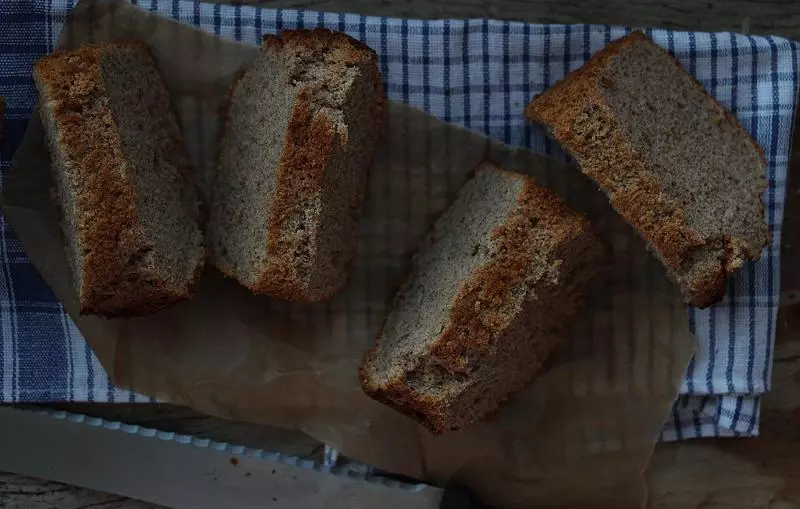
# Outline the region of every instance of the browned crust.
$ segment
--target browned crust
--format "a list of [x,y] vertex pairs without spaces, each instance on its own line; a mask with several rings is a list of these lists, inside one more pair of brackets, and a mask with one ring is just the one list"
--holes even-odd
[[[491,351],[496,341],[511,327],[525,327],[523,322],[512,323],[506,316],[513,314],[514,301],[509,296],[519,288],[529,285],[528,271],[534,255],[531,242],[535,229],[547,228],[549,246],[541,249],[552,252],[555,258],[565,256],[564,249],[575,240],[590,247],[583,253],[588,258],[598,258],[601,248],[587,220],[569,208],[552,192],[537,185],[532,178],[508,172],[485,165],[475,171],[494,171],[502,173],[505,178],[515,178],[523,181],[523,189],[517,199],[517,206],[506,221],[493,230],[492,237],[497,247],[492,261],[474,271],[470,278],[462,283],[450,309],[448,325],[431,347],[429,359],[454,375],[468,376]],[[384,384],[377,384],[368,373],[380,346],[379,342],[365,356],[359,369],[359,380],[363,391],[373,399],[387,405],[422,424],[434,435],[459,428],[467,423],[454,424],[448,416],[448,409],[441,401],[422,395],[408,384],[404,376],[391,378]],[[560,303],[566,316],[575,311],[580,303]],[[546,294],[550,281],[542,281],[541,290]],[[515,390],[520,390],[528,381],[521,381]],[[536,366],[530,372],[530,378],[535,377]],[[548,352],[556,345],[552,344],[543,349]],[[592,275],[598,268],[590,268]]]
[[493,230],[492,237],[497,253],[491,263],[478,268],[460,288],[451,308],[448,325],[432,347],[431,354],[439,365],[454,373],[468,373],[493,346],[499,334],[510,325],[509,317],[514,315],[514,307],[519,305],[519,299],[514,297],[517,291],[526,287],[529,269],[535,254],[530,248],[534,241],[537,229],[546,229],[550,235],[547,239],[548,246],[540,248],[546,252],[555,252],[557,247],[573,237],[591,229],[587,220],[571,210],[551,191],[537,185],[532,178],[505,172],[508,178],[514,178],[523,181],[523,189],[517,201],[517,206],[507,221]]
[[281,31],[279,36],[268,34],[263,37],[264,43],[268,45],[285,46],[292,46],[309,51],[319,51],[331,47],[343,50],[342,55],[344,59],[342,63],[349,66],[358,65],[365,60],[373,62],[377,65],[377,55],[368,45],[342,32],[337,32],[322,28],[316,28],[311,30],[301,29]]
[[434,435],[438,435],[450,430],[446,417],[446,409],[433,398],[427,398],[411,388],[404,379],[393,378],[386,385],[378,385],[373,382],[368,374],[369,366],[376,356],[379,345],[377,345],[366,353],[358,371],[359,381],[364,393],[371,398],[397,411],[418,422],[428,429]]
[[[717,266],[709,270],[693,271],[690,265],[694,255],[710,247],[702,235],[688,225],[683,208],[678,203],[667,198],[656,181],[648,174],[644,158],[632,147],[614,116],[597,91],[597,87],[602,85],[600,76],[605,65],[628,46],[634,44],[650,44],[664,53],[672,64],[688,75],[676,59],[657,46],[643,32],[635,32],[613,42],[596,54],[583,66],[532,100],[525,110],[525,115],[530,119],[545,125],[556,139],[575,156],[584,172],[593,178],[608,195],[614,208],[639,231],[669,270],[671,276],[678,280],[687,302],[699,307],[705,307],[719,300],[724,294],[727,274],[740,267],[743,252],[741,240],[727,236],[722,241],[726,248]],[[733,116],[717,103],[727,120],[749,139],[765,164],[763,152]],[[600,132],[589,132],[585,127],[592,122],[606,127]],[[717,102],[693,76],[692,81],[712,101]],[[682,281],[678,274],[689,274]]]
[[[144,232],[135,210],[135,193],[132,182],[126,177],[127,162],[123,153],[101,74],[101,62],[106,55],[128,52],[150,52],[141,41],[123,41],[112,43],[86,45],[75,51],[56,52],[35,62],[33,71],[41,97],[51,104],[58,131],[47,136],[61,136],[55,143],[63,157],[71,162],[81,184],[75,191],[75,208],[79,223],[77,235],[83,248],[83,281],[78,291],[81,314],[95,314],[108,317],[134,316],[153,312],[190,297],[190,294],[179,294],[170,289],[166,282],[139,277],[137,262],[150,250],[144,239]],[[199,277],[202,267],[198,267],[194,277]]]
[[268,264],[262,278],[252,290],[257,293],[264,293],[289,300],[308,302],[313,302],[326,296],[311,294],[309,272],[312,268],[298,264],[298,255],[305,252],[310,259],[311,245],[294,235],[284,225],[297,215],[304,213],[304,203],[319,200],[326,169],[337,144],[343,143],[337,132],[333,120],[323,113],[314,114],[313,108],[302,92],[288,125],[286,144],[276,177],[276,192],[268,223],[268,250],[270,254]]
[[[348,143],[347,133],[339,132],[332,118],[312,104],[310,90],[301,89],[288,126],[284,150],[276,175],[276,192],[267,225],[269,260],[260,280],[248,287],[255,293],[263,293],[288,300],[310,303],[328,298],[344,284],[347,279],[341,278],[338,286],[318,289],[312,287],[312,273],[315,267],[300,263],[299,253],[309,254],[312,247],[303,236],[295,235],[291,228],[286,226],[293,218],[303,214],[310,203],[321,203],[324,177],[334,155]],[[363,78],[372,80],[376,112],[374,129],[382,132],[386,107],[386,101],[375,52],[366,45],[342,33],[323,29],[283,31],[279,36],[268,35],[264,37],[264,45],[278,49],[292,48],[295,52],[319,52],[335,48],[336,61],[328,61],[329,65],[349,67],[357,66],[364,70]],[[352,248],[346,258],[351,259],[355,252],[355,230],[352,239],[341,241],[352,243]],[[355,190],[363,199],[364,189]],[[353,213],[360,213],[360,206]],[[306,257],[313,262],[313,256]]]

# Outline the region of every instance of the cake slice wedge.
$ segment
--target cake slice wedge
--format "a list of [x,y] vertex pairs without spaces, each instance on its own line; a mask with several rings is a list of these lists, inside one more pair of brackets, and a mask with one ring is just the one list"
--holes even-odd
[[496,409],[507,396],[532,380],[565,332],[571,317],[580,309],[587,284],[597,271],[602,250],[586,219],[569,208],[550,191],[537,185],[532,178],[508,172],[484,163],[464,186],[452,206],[440,218],[415,257],[412,272],[395,300],[374,348],[365,357],[360,370],[360,382],[366,394],[419,421],[435,434],[466,427]]
[[283,31],[280,36],[266,36],[258,57],[233,87],[230,107],[224,129],[208,229],[211,260],[219,270],[254,292],[292,301],[315,302],[328,298],[346,283],[349,262],[355,254],[357,229],[373,154],[385,123],[386,101],[374,51],[343,33],[319,29]]
[[132,316],[154,312],[191,297],[205,262],[205,250],[199,222],[199,204],[188,157],[170,101],[169,93],[147,46],[139,40],[87,45],[73,51],[60,51],[39,60],[34,66],[33,73],[40,96],[40,110],[50,151],[66,246],[81,313],[109,317]]
[[585,65],[533,99],[524,112],[529,119],[543,124],[549,133],[575,157],[582,171],[594,179],[608,196],[613,206],[642,236],[681,289],[686,302],[701,308],[715,303],[724,295],[727,277],[749,260],[757,260],[770,239],[760,195],[766,190],[766,161],[760,148],[731,113],[725,110],[672,56],[641,32],[632,32],[593,56]]

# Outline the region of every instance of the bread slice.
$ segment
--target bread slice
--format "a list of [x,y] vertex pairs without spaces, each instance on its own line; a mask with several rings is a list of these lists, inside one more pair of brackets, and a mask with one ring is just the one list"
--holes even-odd
[[597,271],[601,246],[584,218],[567,208],[552,192],[536,185],[533,179],[483,164],[476,171],[475,177],[464,186],[453,205],[441,217],[416,256],[410,277],[398,294],[374,349],[367,354],[360,370],[360,382],[366,394],[421,422],[434,434],[461,428],[491,413],[507,395],[529,383],[562,336],[571,316],[579,309],[586,284]]
[[527,117],[541,123],[575,157],[583,172],[592,177],[608,195],[614,208],[637,229],[680,287],[687,303],[704,308],[720,299],[724,293],[727,275],[741,267],[746,260],[756,260],[770,239],[760,196],[766,187],[764,154],[740,124],[671,56],[640,32],[635,32],[612,43],[563,80],[531,101],[525,111]]
[[34,76],[40,96],[40,109],[52,158],[55,183],[60,203],[66,247],[82,314],[95,314],[109,317],[138,315],[156,311],[190,296],[203,266],[205,254],[200,230],[198,201],[177,122],[172,112],[168,92],[147,47],[142,42],[130,41],[86,46],[75,51],[57,52],[38,61],[34,66]]
[[212,261],[221,271],[255,292],[294,301],[312,302],[325,299],[345,284],[348,264],[355,252],[356,232],[373,153],[384,123],[386,105],[376,55],[370,48],[344,34],[320,29],[284,31],[280,37],[267,35],[259,55],[234,87],[221,149],[209,227],[209,239]]

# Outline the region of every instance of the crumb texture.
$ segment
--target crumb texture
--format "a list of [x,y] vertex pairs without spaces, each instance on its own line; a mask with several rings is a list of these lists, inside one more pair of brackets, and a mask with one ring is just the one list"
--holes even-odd
[[384,124],[385,98],[374,51],[344,34],[320,29],[287,31],[278,36],[266,36],[259,56],[234,86],[221,147],[219,164],[209,226],[210,248],[213,262],[221,271],[256,292],[286,299],[310,302],[325,299],[346,283],[347,266],[355,253],[355,235],[373,153]]
[[766,187],[766,163],[762,151],[733,116],[722,107],[675,59],[639,31],[613,43],[592,58],[586,65],[534,99],[525,110],[529,118],[543,124],[556,139],[575,156],[582,170],[596,180],[609,197],[616,210],[637,229],[664,264],[670,276],[680,287],[687,302],[704,308],[723,297],[727,276],[742,266],[745,261],[758,259],[769,238],[761,197]]
[[570,210],[552,192],[536,185],[532,179],[484,164],[463,188],[453,205],[438,221],[418,253],[410,277],[397,296],[374,349],[365,358],[361,371],[361,384],[367,394],[418,420],[434,433],[461,428],[486,416],[513,392],[520,389],[532,379],[564,333],[567,321],[581,305],[585,285],[597,270],[600,247],[586,220]]
[[149,51],[142,42],[130,41],[85,46],[75,51],[55,53],[35,63],[34,76],[40,95],[40,109],[50,149],[67,252],[82,313],[111,317],[138,315],[159,310],[191,295],[204,263],[205,251],[199,224],[199,206],[195,188],[190,176],[187,157],[166,88]]

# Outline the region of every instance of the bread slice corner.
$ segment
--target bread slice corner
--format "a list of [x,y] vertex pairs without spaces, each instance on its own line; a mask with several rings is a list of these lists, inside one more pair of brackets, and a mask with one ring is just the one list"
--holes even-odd
[[436,434],[465,427],[495,410],[509,395],[531,381],[553,349],[562,338],[570,317],[579,310],[587,283],[598,270],[602,247],[585,219],[565,206],[552,192],[535,184],[534,179],[484,164],[477,169],[474,178],[463,187],[454,203],[437,222],[416,256],[411,274],[395,300],[374,348],[366,354],[358,375],[365,394],[415,419]]
[[205,253],[199,222],[199,206],[187,156],[165,84],[146,45],[139,40],[86,45],[74,51],[58,51],[37,61],[32,72],[40,95],[39,107],[51,155],[66,248],[81,314],[95,314],[107,317],[132,316],[153,312],[190,297],[204,265]]

